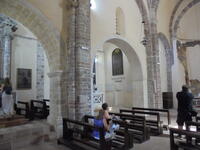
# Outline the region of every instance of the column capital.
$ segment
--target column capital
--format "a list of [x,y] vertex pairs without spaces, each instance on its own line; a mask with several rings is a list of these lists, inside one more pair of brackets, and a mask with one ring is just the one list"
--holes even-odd
[[79,1],[77,0],[67,0],[67,1],[66,5],[68,9],[75,8],[77,8],[79,4]]
[[7,16],[6,16],[2,14],[0,14],[0,36],[4,37],[5,36],[11,36],[13,32],[15,32],[17,29],[17,23],[13,20]]

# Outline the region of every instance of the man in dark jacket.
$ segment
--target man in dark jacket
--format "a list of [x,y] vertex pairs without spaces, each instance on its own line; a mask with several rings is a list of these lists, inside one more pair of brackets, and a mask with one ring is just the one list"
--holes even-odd
[[191,112],[193,111],[192,102],[193,98],[194,98],[192,94],[193,93],[190,93],[187,86],[185,85],[182,86],[182,91],[177,93],[176,95],[178,102],[178,111],[177,122],[179,129],[183,129],[183,126],[186,121],[192,121],[192,117]]

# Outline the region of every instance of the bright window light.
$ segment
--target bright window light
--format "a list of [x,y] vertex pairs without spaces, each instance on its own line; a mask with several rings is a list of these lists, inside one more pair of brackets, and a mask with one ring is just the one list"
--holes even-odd
[[91,9],[94,9],[92,10],[96,9],[96,5],[95,0],[91,0]]

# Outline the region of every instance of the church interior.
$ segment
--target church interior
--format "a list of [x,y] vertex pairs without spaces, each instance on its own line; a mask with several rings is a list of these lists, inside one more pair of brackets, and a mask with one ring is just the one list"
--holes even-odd
[[[0,0],[0,150],[88,150],[92,149],[111,150],[200,150],[200,70],[198,66],[200,62],[200,0],[48,0],[44,1],[38,0]],[[191,107],[198,113],[191,120],[185,122],[184,129],[180,129],[177,120],[179,104],[177,98],[177,92],[181,91],[183,85],[187,85],[193,96]],[[95,126],[95,118],[101,114],[102,106],[105,102],[107,106],[110,124],[118,126],[110,137],[106,137],[107,132],[104,127]],[[11,95],[4,89],[7,84],[5,79],[10,79]],[[98,139],[91,136],[94,131],[98,131]],[[5,99],[6,93],[11,99],[11,105]],[[9,109],[13,112],[6,113],[5,109]]]

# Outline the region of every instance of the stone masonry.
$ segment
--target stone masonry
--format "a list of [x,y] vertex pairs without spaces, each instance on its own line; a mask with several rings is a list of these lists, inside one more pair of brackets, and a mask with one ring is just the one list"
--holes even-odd
[[42,99],[44,98],[44,50],[41,44],[38,41],[37,46],[37,68],[36,72],[37,70],[36,77],[37,75],[36,80],[36,86],[37,94],[36,98],[41,100]]
[[143,1],[144,0],[136,0],[136,2],[138,6],[141,13],[144,25],[144,33],[147,40],[147,42],[145,46],[146,47],[147,61],[147,77],[148,83],[147,81],[148,93],[148,103],[149,107],[155,108],[159,108],[162,107],[161,94],[161,83],[160,74],[159,55],[158,39],[157,28],[157,9],[159,2],[159,0],[155,0],[149,1],[148,0],[149,14],[147,13],[147,9]]

